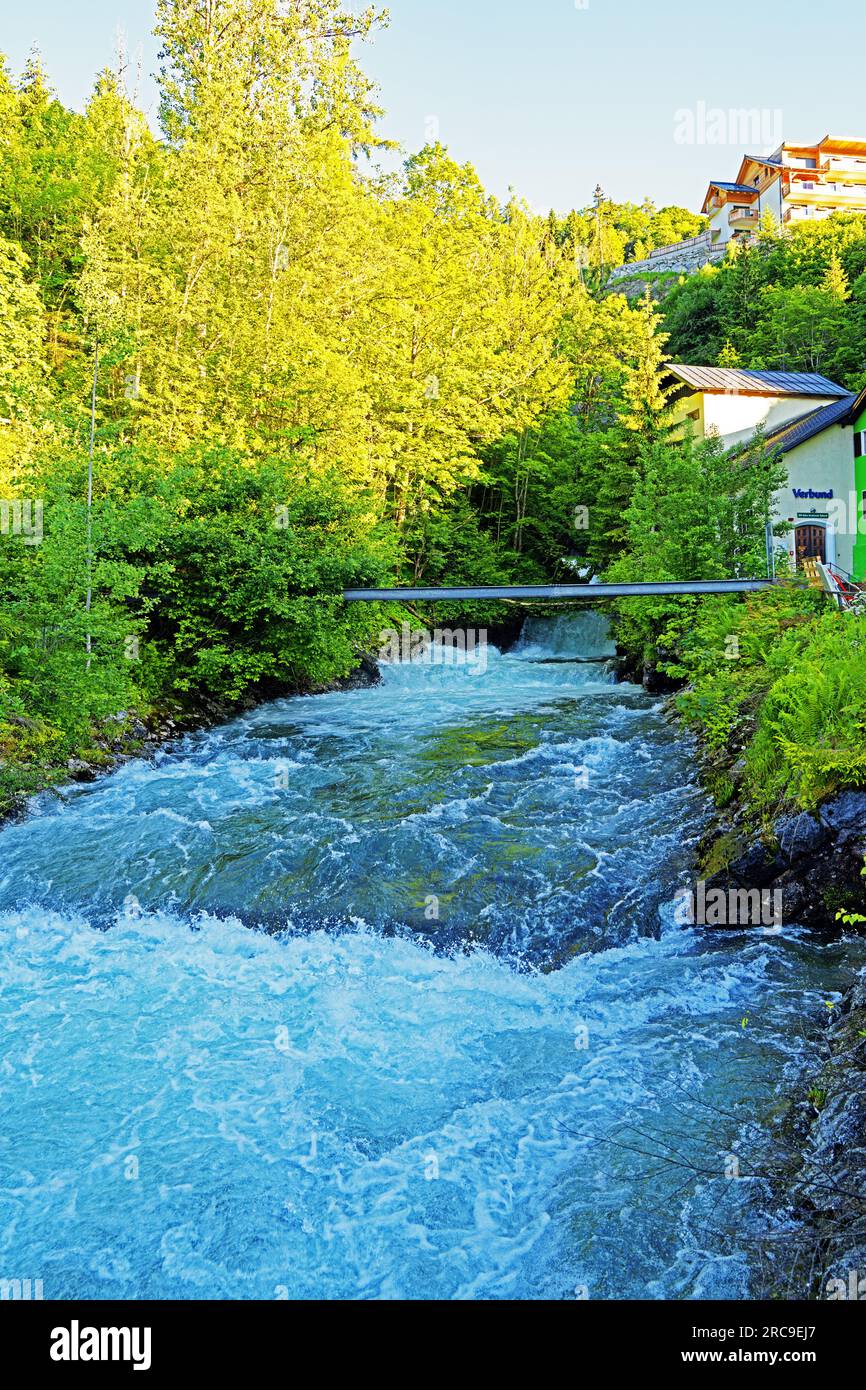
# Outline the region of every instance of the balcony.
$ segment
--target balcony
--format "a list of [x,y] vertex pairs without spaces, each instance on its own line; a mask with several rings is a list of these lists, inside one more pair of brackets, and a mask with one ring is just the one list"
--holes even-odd
[[833,156],[825,159],[819,167],[821,173],[844,174],[866,176],[866,159],[852,156],[845,157]]
[[858,209],[866,208],[866,187],[825,182],[816,180],[813,187],[806,187],[802,181],[792,181],[790,188],[785,194],[786,202],[789,198],[792,202],[819,207],[830,205]]
[[753,228],[759,225],[760,217],[757,209],[733,207],[730,211],[728,215],[729,224],[733,227],[738,228]]

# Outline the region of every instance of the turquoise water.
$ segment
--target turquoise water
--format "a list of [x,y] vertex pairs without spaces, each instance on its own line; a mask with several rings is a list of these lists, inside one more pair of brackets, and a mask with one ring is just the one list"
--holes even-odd
[[796,931],[707,938],[675,925],[670,901],[687,876],[707,808],[694,779],[694,757],[650,696],[611,677],[604,624],[586,615],[532,624],[513,653],[488,652],[487,670],[417,665],[388,667],[378,689],[283,701],[52,801],[0,835],[0,1278],[42,1278],[46,1298],[693,1298],[748,1294],[753,1236],[764,1220],[759,1182],[724,1180],[727,1155],[749,1156],[751,1120],[767,1118],[784,1068],[794,1073],[804,1054],[803,1032],[847,979],[838,947],[813,944]]

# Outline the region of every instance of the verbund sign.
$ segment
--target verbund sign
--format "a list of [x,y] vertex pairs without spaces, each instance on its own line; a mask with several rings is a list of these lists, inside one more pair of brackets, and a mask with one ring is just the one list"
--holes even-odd
[[794,497],[799,500],[834,500],[834,492],[832,489],[827,491],[818,491],[811,489],[807,489],[794,488],[793,493]]

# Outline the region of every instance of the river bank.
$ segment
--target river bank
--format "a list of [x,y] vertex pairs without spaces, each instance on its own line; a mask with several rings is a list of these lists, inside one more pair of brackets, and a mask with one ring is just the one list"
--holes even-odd
[[[235,701],[220,700],[196,689],[176,698],[164,698],[156,707],[130,708],[115,713],[94,728],[88,744],[56,761],[46,754],[40,761],[23,761],[0,750],[0,827],[24,815],[32,797],[47,791],[58,791],[72,783],[91,783],[136,758],[148,758],[185,735],[216,728],[260,706],[280,699],[370,688],[382,680],[375,651],[359,655],[357,665],[349,674],[326,683],[262,681]],[[500,612],[504,605],[485,606],[486,621],[480,623],[477,614],[447,610],[450,616],[444,621],[435,609],[409,606],[399,612],[401,621],[409,613],[418,624],[431,630],[438,626],[471,631],[504,653],[518,642],[528,610],[516,607],[512,612]],[[23,716],[11,716],[7,723],[25,733],[36,723]],[[13,790],[4,790],[4,782],[13,786]]]
[[838,1003],[828,1006],[827,1027],[815,1044],[815,1064],[811,1075],[790,1098],[780,1134],[788,1157],[772,1178],[780,1217],[792,1216],[797,1224],[790,1243],[791,1267],[786,1278],[774,1281],[775,1295],[789,1298],[792,1285],[808,1290],[813,1298],[866,1299],[866,970]]
[[7,795],[0,804],[0,827],[23,816],[32,798],[43,792],[56,791],[73,783],[91,783],[136,759],[147,759],[186,735],[215,728],[272,701],[297,696],[367,688],[378,683],[381,678],[374,656],[365,654],[360,657],[357,667],[346,676],[324,685],[309,684],[303,687],[277,682],[266,682],[248,691],[237,701],[221,701],[198,691],[170,701],[165,701],[157,708],[123,710],[105,720],[94,731],[89,747],[61,761],[28,769],[28,786]]
[[[825,1026],[810,1033],[811,1059],[799,1084],[782,1095],[781,1118],[768,1130],[757,1167],[770,1192],[775,1231],[758,1243],[765,1296],[775,1298],[866,1299],[866,972],[837,999],[828,1000]],[[835,791],[811,811],[789,806],[770,821],[743,792],[744,757],[749,743],[739,729],[729,745],[719,748],[698,737],[702,781],[711,792],[725,787],[725,806],[716,805],[698,847],[696,873],[707,894],[719,889],[723,895],[760,891],[778,904],[780,925],[800,925],[822,938],[857,941],[866,927],[866,793],[853,787]],[[685,687],[648,662],[637,672],[632,661],[620,652],[619,670],[639,679],[648,691],[666,693],[669,718],[685,724],[676,693]],[[738,920],[706,929],[743,931]]]
[[616,606],[614,624],[619,677],[639,681],[648,692],[666,696],[669,716],[696,738],[701,779],[713,801],[715,809],[698,847],[698,874],[708,891],[766,893],[778,906],[779,921],[828,933],[861,925],[866,913],[866,681],[866,623],[828,606],[816,591],[793,582],[756,596]]

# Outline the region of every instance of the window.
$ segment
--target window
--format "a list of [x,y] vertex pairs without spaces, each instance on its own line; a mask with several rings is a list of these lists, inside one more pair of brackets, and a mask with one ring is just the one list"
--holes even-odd
[[855,458],[863,457],[866,452],[866,431],[861,431],[854,434],[854,452]]

